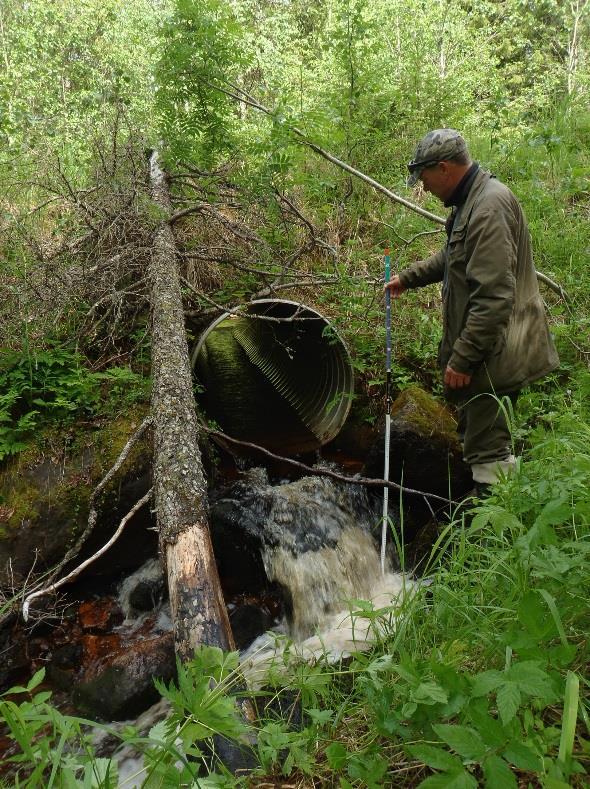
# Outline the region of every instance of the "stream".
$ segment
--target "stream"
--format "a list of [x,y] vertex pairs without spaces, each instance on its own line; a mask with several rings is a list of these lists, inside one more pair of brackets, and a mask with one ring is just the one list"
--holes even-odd
[[[395,627],[395,600],[412,588],[412,580],[392,570],[396,562],[393,545],[389,545],[387,573],[382,576],[378,548],[380,529],[379,505],[362,487],[341,484],[320,476],[270,482],[267,470],[259,467],[242,472],[237,480],[222,487],[210,496],[210,528],[231,623],[241,657],[242,672],[250,688],[262,687],[268,671],[297,660],[336,660],[368,647],[379,632],[371,617],[364,617],[356,600],[372,600],[375,608],[391,607],[391,613],[380,621],[388,628]],[[168,683],[175,675],[172,623],[162,565],[155,556],[116,583],[95,589],[80,602],[68,598],[57,626],[42,625],[27,638],[32,668],[46,666],[48,683],[63,709],[108,722],[114,731],[131,723],[144,734],[169,711],[152,684],[155,675]],[[142,762],[139,754],[99,728],[94,735],[97,754],[117,758],[121,787],[141,786]],[[83,587],[79,584],[69,592],[79,594]]]
[[[240,549],[248,556],[258,544],[268,598],[272,589],[279,590],[283,605],[274,608],[274,618],[262,593],[256,606],[253,597],[236,596],[228,605],[230,617],[234,622],[241,612],[249,622],[251,636],[264,623],[271,626],[249,643],[242,641],[241,670],[247,684],[252,690],[262,687],[269,670],[286,672],[288,664],[299,660],[336,662],[356,651],[367,649],[374,639],[395,627],[396,602],[411,590],[414,582],[402,574],[391,571],[391,559],[386,574],[382,575],[375,536],[376,510],[363,489],[340,485],[321,477],[308,477],[276,485],[270,484],[265,469],[255,468],[245,473],[240,481],[215,497],[211,509],[213,539],[221,532],[236,532],[239,523]],[[149,638],[172,627],[167,601],[158,592],[164,585],[158,560],[150,560],[120,584],[118,604],[126,617],[117,629],[128,637],[133,632]],[[121,787],[140,787],[144,776],[143,759],[130,745],[115,751]],[[169,706],[161,699],[130,722],[143,734],[167,715]],[[115,744],[112,738],[97,729],[95,743],[101,755],[111,755]],[[388,610],[378,619],[364,615],[358,600],[371,601],[375,610]],[[150,613],[138,610],[135,601],[151,594],[155,606]],[[267,616],[254,615],[261,605]],[[247,576],[252,568],[242,567],[241,572]],[[118,730],[127,724],[122,722],[113,725]]]

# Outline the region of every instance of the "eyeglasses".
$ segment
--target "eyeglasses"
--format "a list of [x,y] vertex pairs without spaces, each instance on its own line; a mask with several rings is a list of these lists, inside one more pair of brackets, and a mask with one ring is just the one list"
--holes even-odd
[[438,164],[441,161],[437,159],[430,159],[432,160],[415,161],[411,161],[407,166],[410,173],[419,177],[424,169]]

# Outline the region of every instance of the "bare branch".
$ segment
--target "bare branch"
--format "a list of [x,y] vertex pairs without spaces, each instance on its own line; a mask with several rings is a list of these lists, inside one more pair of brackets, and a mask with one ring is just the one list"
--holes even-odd
[[[311,149],[319,155],[352,175],[357,177],[392,200],[419,214],[424,217],[440,224],[445,224],[446,220],[397,195],[375,180],[348,164],[314,143],[299,129],[293,125],[289,125],[290,129],[300,142]],[[228,83],[234,92],[215,84],[206,83],[211,87],[222,92],[238,101],[242,101],[273,118],[274,113],[268,108],[261,104],[242,88],[229,82]]]
[[185,217],[193,214],[202,212],[204,208],[203,204],[193,204],[193,205],[174,214],[167,220],[170,225],[172,225],[181,219]]
[[421,496],[448,504],[457,504],[458,502],[430,493],[406,487],[394,482],[381,479],[367,478],[358,476],[352,477],[323,468],[311,467],[299,461],[278,455],[258,445],[233,438],[222,432],[209,427],[200,422],[201,429],[205,432],[237,446],[242,446],[256,451],[272,459],[291,465],[312,475],[328,477],[344,483],[376,488],[382,488],[386,486],[402,492]]
[[572,300],[569,294],[557,283],[551,279],[546,275],[538,271],[536,271],[537,278],[546,285],[569,304],[571,304]]
[[378,219],[371,219],[374,223],[382,225],[390,229],[393,233],[404,245],[404,247],[408,247],[417,239],[424,236],[437,235],[444,230],[442,227],[438,229],[429,231],[422,231],[407,239],[400,235],[396,228],[389,223],[383,221]]
[[[302,144],[308,147],[322,157],[371,186],[376,190],[395,202],[434,222],[444,225],[447,220],[424,209],[392,192],[374,179],[348,164],[314,143],[299,129],[293,125],[289,125],[289,128]],[[232,91],[215,84],[206,83],[211,87],[268,115],[274,117],[273,111],[263,105],[242,88],[228,81]],[[569,298],[563,289],[549,278],[537,271],[537,277],[564,299]]]
[[89,499],[89,512],[87,526],[74,545],[66,554],[56,567],[53,568],[50,575],[50,579],[55,578],[70,561],[78,554],[86,540],[92,532],[95,527],[98,515],[96,507],[97,498],[121,468],[128,457],[131,451],[140,439],[147,428],[151,425],[152,417],[147,416],[126,443],[114,464],[105,475],[95,488]]
[[146,504],[151,497],[153,488],[150,489],[133,507],[124,517],[121,521],[117,529],[112,536],[97,552],[87,559],[65,576],[58,581],[50,585],[28,595],[23,602],[22,609],[23,619],[28,622],[30,605],[33,599],[52,593],[62,586],[74,580],[80,573],[101,556],[115,543],[122,533],[127,524],[140,508]]
[[[300,321],[317,321],[322,319],[318,316],[301,316],[299,313],[306,309],[305,305],[299,303],[293,315],[285,318],[279,318],[274,316],[254,314],[246,312],[245,310],[232,308],[217,302],[206,294],[196,288],[184,278],[181,277],[181,281],[185,285],[198,297],[217,308],[221,312],[240,317],[249,318],[255,320],[262,320],[277,323],[290,323]],[[203,313],[198,312],[186,311],[185,314],[189,317],[197,317]],[[289,283],[286,287],[294,287],[294,283]],[[260,297],[258,293],[256,297]]]

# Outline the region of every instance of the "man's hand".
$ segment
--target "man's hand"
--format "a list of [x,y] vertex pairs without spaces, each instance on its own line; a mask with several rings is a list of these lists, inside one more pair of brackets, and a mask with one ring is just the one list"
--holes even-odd
[[398,275],[395,275],[389,282],[384,285],[384,291],[389,290],[393,298],[399,298],[406,289],[401,283]]
[[461,389],[470,385],[472,376],[467,374],[458,372],[454,370],[449,366],[447,366],[444,375],[444,382],[450,389]]

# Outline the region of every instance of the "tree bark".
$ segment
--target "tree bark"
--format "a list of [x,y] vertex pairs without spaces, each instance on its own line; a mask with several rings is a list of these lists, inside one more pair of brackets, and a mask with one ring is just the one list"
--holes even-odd
[[173,212],[164,174],[155,151],[150,155],[150,176],[153,201],[163,215],[154,237],[153,251],[148,266],[151,295],[152,323],[152,406],[154,437],[154,498],[161,548],[166,564],[173,622],[176,654],[184,661],[191,657],[195,648],[202,644],[218,646],[226,650],[235,648],[213,553],[208,524],[206,486],[198,443],[198,431],[174,237],[168,220]]

